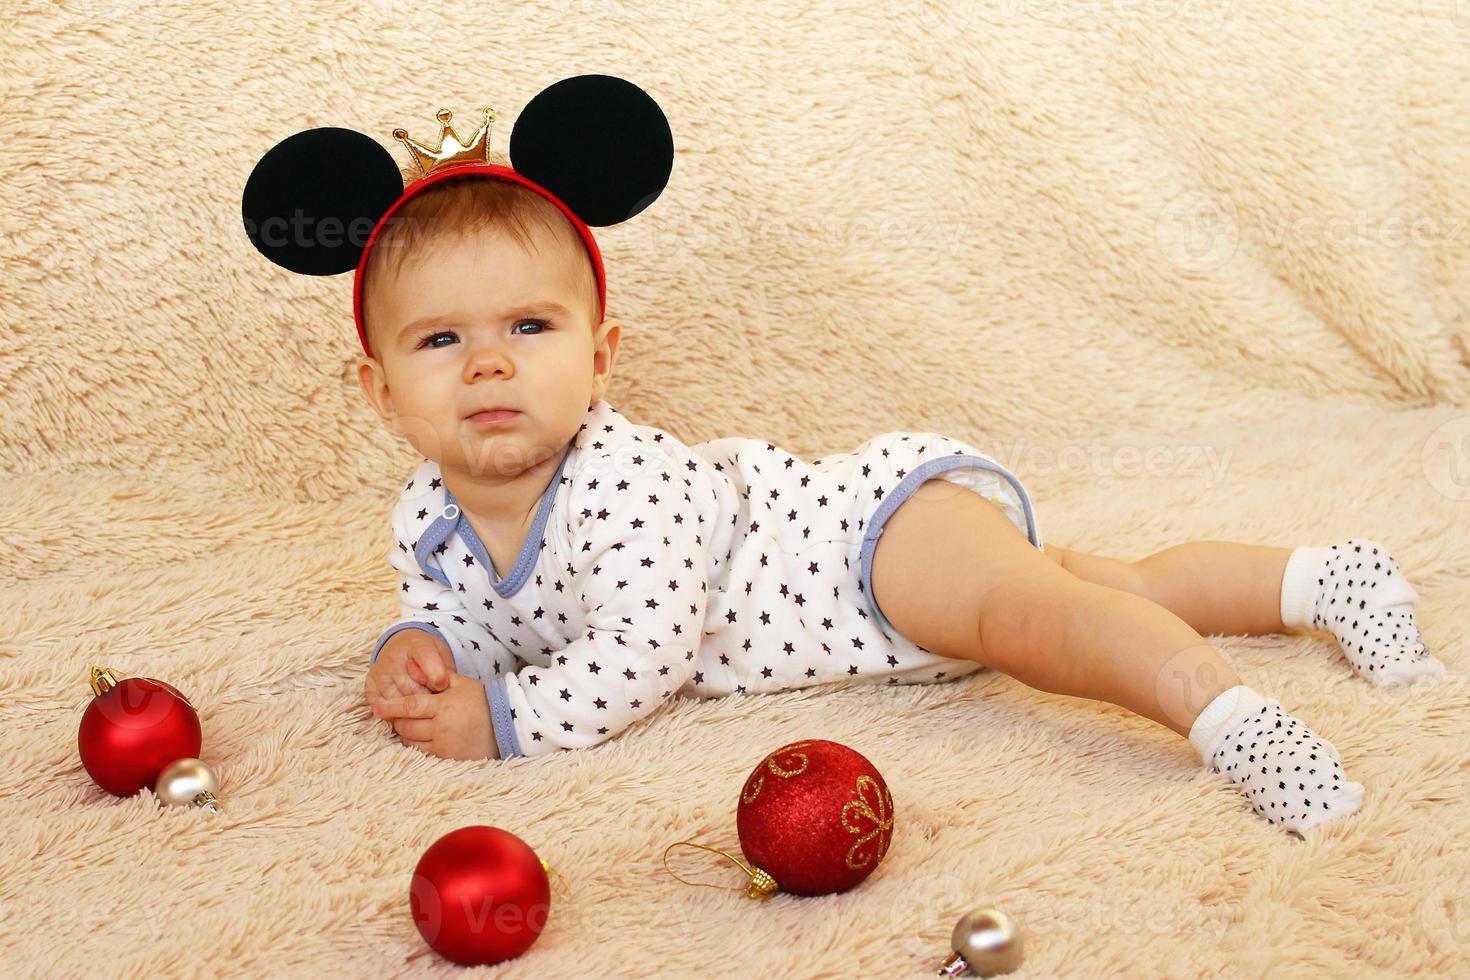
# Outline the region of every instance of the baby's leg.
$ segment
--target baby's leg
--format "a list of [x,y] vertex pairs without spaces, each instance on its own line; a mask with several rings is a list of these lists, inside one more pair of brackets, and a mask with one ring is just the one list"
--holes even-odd
[[1042,658],[1058,658],[1073,665],[1074,675],[1065,693],[1114,703],[1161,723],[1184,736],[1205,764],[1235,781],[1260,815],[1300,834],[1321,822],[1356,813],[1365,789],[1345,777],[1336,748],[1270,698],[1241,683],[1216,650],[1174,614],[1142,597],[1083,582],[1059,589],[1053,583],[1027,584],[1023,578],[1018,586],[998,592],[980,612],[996,625],[982,625],[982,636]]
[[1355,672],[1379,685],[1411,683],[1421,677],[1443,676],[1446,668],[1424,646],[1411,605],[1419,598],[1386,548],[1375,541],[1351,539],[1335,545],[1289,549],[1220,541],[1196,541],[1178,545],[1132,563],[1051,546],[1047,553],[1079,578],[1138,593],[1169,609],[1202,635],[1254,635],[1281,632],[1288,628],[1311,627],[1332,633]]
[[1172,610],[1202,634],[1261,634],[1308,626],[1333,633],[1355,671],[1378,684],[1408,682],[1420,676],[1443,674],[1444,668],[1422,645],[1411,607],[1418,597],[1385,547],[1376,542],[1352,539],[1326,547],[1281,548],[1221,541],[1193,541],[1150,555],[1136,563],[1151,598]]
[[1280,609],[1282,573],[1292,549],[1219,541],[1194,541],[1180,544],[1130,563],[1064,548],[1057,549],[1061,565],[1081,579],[1138,593],[1173,612],[1201,635],[1261,635],[1283,631]]
[[1115,703],[1184,735],[1207,765],[1230,776],[1267,819],[1299,832],[1325,820],[1357,811],[1363,788],[1343,778],[1336,749],[1264,697],[1243,684],[1217,651],[1177,615],[1140,595],[1089,582],[1072,575],[1034,548],[999,510],[979,496],[946,483],[926,493],[917,492],[890,516],[872,558],[873,601],[904,636],[941,655],[974,660],[1043,691]]

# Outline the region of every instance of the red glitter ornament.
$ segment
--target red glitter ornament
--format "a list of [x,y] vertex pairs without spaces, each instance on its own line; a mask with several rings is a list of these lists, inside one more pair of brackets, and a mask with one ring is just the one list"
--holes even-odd
[[881,774],[863,755],[841,744],[819,739],[793,742],[770,753],[752,771],[742,788],[737,810],[737,830],[742,851],[760,880],[763,871],[780,889],[793,894],[811,896],[843,892],[855,887],[870,875],[888,851],[894,826],[892,797]]
[[153,788],[163,770],[178,759],[199,757],[203,735],[197,714],[185,696],[169,684],[155,679],[130,677],[118,681],[115,669],[93,666],[89,681],[95,696],[84,711],[78,731],[78,751],[85,770],[101,788],[117,796],[133,796],[145,787]]
[[443,957],[461,965],[489,965],[519,956],[535,942],[548,920],[551,899],[548,867],[520,837],[495,827],[474,824],[454,830],[435,841],[421,857],[412,876],[409,899],[414,922],[425,941]]

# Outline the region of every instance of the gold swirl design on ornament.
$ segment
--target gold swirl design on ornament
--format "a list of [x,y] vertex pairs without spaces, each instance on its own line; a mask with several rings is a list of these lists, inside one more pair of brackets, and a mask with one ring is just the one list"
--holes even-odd
[[[762,764],[772,773],[782,778],[792,778],[806,771],[809,766],[809,755],[797,754],[797,750],[811,746],[812,740],[798,742],[779,748],[762,760]],[[763,787],[766,773],[760,771],[752,789],[742,795],[742,802],[746,804],[754,802]],[[793,754],[801,761],[796,768],[784,770],[777,765],[776,758],[782,753]]]
[[[876,854],[865,855],[861,861],[856,859],[857,852],[869,841],[883,832],[892,828],[894,823],[891,793],[884,788],[880,790],[876,781],[871,776],[863,775],[857,779],[857,798],[845,804],[842,813],[843,824],[851,834],[863,833],[864,828],[849,821],[850,814],[856,813],[859,820],[865,819],[872,821],[872,828],[849,849],[846,858],[847,867],[854,870],[864,868],[881,859],[886,852],[888,841],[880,841]],[[862,797],[865,790],[872,790],[876,800],[876,808]]]

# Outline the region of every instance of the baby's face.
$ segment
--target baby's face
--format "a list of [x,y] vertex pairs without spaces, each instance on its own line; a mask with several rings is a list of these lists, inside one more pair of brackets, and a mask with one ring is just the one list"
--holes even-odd
[[[395,276],[368,286],[371,309],[369,343],[376,356],[362,360],[358,374],[370,402],[422,455],[468,478],[499,482],[561,454],[585,418],[588,407],[605,393],[620,331],[615,319],[592,324],[583,277],[593,276],[588,257],[574,253],[538,227],[536,252],[529,252],[506,233],[481,231],[430,243],[423,253],[409,257]],[[520,413],[509,421],[488,426],[469,417],[492,407],[508,407]]]

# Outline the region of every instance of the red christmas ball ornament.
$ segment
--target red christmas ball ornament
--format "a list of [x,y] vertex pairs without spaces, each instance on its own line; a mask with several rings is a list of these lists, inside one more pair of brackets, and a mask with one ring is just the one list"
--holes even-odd
[[742,851],[755,870],[758,889],[765,874],[764,891],[774,891],[772,884],[791,894],[811,896],[843,892],[855,887],[870,875],[888,851],[894,824],[892,797],[881,774],[862,754],[842,744],[820,739],[793,742],[770,753],[751,772],[742,788],[737,810],[737,830]]
[[202,744],[202,733],[198,715],[186,697],[171,685],[155,679],[130,677],[119,680],[116,670],[93,666],[88,680],[95,696],[83,712],[78,735],[78,751],[85,769],[99,786],[117,796],[133,796],[145,787],[153,787],[165,768],[179,759],[199,757]]
[[410,888],[410,907],[416,927],[428,945],[442,956],[460,965],[489,965],[519,956],[535,942],[547,922],[551,898],[548,867],[520,837],[495,827],[474,824],[454,830],[435,841],[422,856],[415,868]]

